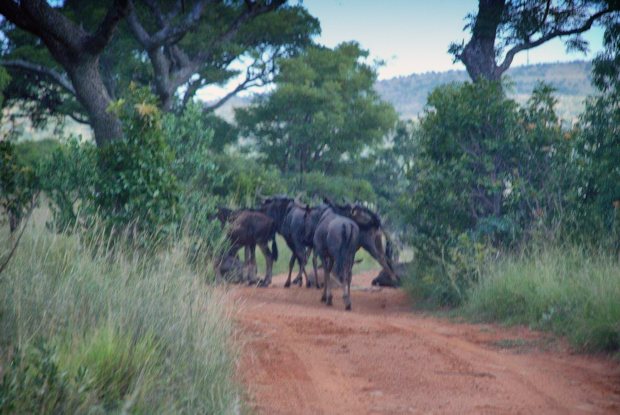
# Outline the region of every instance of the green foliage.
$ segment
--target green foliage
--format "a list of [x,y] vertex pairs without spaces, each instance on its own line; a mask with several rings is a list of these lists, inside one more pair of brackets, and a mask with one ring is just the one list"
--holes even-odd
[[3,108],[4,96],[2,92],[6,87],[9,83],[11,78],[10,76],[4,67],[0,67],[0,108]]
[[620,304],[617,300],[620,295],[620,275],[616,259],[596,249],[590,250],[575,246],[557,246],[545,244],[531,250],[507,256],[485,268],[478,285],[473,286],[462,312],[476,320],[491,320],[514,324],[526,324],[538,329],[550,330],[568,337],[577,348],[589,351],[620,351]]
[[11,232],[15,230],[28,210],[34,202],[33,198],[37,190],[37,178],[33,169],[20,163],[16,154],[15,147],[10,141],[0,141],[0,206],[6,215],[8,220]]
[[132,224],[143,230],[152,232],[164,230],[180,218],[177,181],[171,169],[173,155],[166,142],[162,126],[162,117],[155,100],[148,90],[132,86],[126,100],[120,100],[110,109],[116,112],[123,122],[125,134],[123,138],[106,145],[97,151],[97,163],[99,171],[95,184],[95,205],[101,215],[111,226],[122,227]]
[[94,212],[93,197],[95,186],[99,173],[96,162],[97,150],[93,144],[80,142],[76,137],[70,137],[66,142],[59,145],[46,157],[41,157],[39,171],[41,179],[41,187],[49,199],[49,205],[52,215],[52,220],[50,224],[58,230],[62,231],[77,224],[80,214],[85,219],[90,219]]
[[616,216],[620,210],[620,139],[617,130],[620,118],[620,25],[616,23],[609,26],[605,34],[605,51],[598,56],[594,63],[594,81],[601,94],[588,100],[585,111],[580,120],[580,126],[576,139],[577,162],[581,188],[579,192],[581,231],[586,231],[589,226],[591,233],[605,236],[611,235],[614,239],[615,249],[620,251],[620,238],[613,235]]
[[294,173],[302,175],[309,171],[322,171],[328,174],[335,174],[346,170],[345,166],[356,159],[364,148],[378,143],[396,122],[396,116],[392,107],[380,100],[373,87],[376,77],[376,70],[362,61],[368,55],[357,43],[342,43],[333,50],[323,47],[310,47],[298,56],[280,61],[281,70],[276,78],[276,90],[258,100],[257,104],[249,108],[236,110],[236,118],[242,132],[254,139],[257,150],[265,157],[267,164],[275,165],[285,174]]
[[426,307],[433,307],[456,306],[461,304],[467,299],[468,291],[471,287],[476,285],[480,278],[495,250],[482,243],[472,241],[466,234],[462,234],[455,242],[450,242],[441,247],[439,252],[429,251],[415,257],[408,269],[409,274],[405,276],[404,288],[417,304]]
[[15,350],[8,364],[3,371],[3,376],[0,385],[0,414],[29,413],[37,413],[41,414],[58,413],[77,409],[66,402],[78,397],[81,380],[77,377],[73,379],[59,368],[54,348],[48,345],[43,339],[31,346],[22,354],[21,350]]
[[[429,97],[428,107],[412,144],[413,159],[408,165],[408,177],[412,191],[404,193],[400,200],[401,212],[412,229],[410,241],[417,251],[417,269],[413,285],[427,284],[431,289],[422,289],[432,298],[439,298],[439,303],[458,304],[465,299],[465,290],[473,279],[470,265],[458,259],[467,253],[476,258],[480,243],[503,249],[513,247],[536,233],[547,233],[562,221],[562,211],[576,201],[575,166],[572,160],[572,131],[562,131],[554,110],[555,100],[550,87],[539,84],[525,106],[521,107],[506,97],[500,84],[481,82],[474,84],[451,85],[437,89]],[[431,292],[435,284],[440,293]]]
[[348,201],[362,201],[370,203],[376,203],[377,197],[372,185],[366,180],[337,175],[326,175],[320,172],[312,172],[304,175],[301,184],[295,176],[289,180],[288,191],[289,194],[305,193],[309,197],[319,201],[324,197],[328,197],[335,201],[345,200]]

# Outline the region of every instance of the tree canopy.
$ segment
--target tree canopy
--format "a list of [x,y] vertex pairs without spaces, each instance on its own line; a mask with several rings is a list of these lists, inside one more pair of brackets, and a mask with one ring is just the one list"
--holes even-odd
[[316,46],[308,48],[301,55],[280,61],[281,69],[275,80],[276,88],[270,93],[258,98],[258,102],[249,108],[236,111],[236,118],[242,132],[255,139],[257,150],[265,157],[267,162],[278,166],[283,173],[303,173],[314,170],[329,173],[337,173],[345,170],[345,166],[360,156],[365,147],[378,143],[395,124],[397,117],[392,106],[380,100],[373,87],[377,77],[375,69],[363,61],[369,54],[356,43],[342,43],[334,49]]
[[466,43],[452,43],[448,50],[454,57],[455,61],[461,61],[465,66],[470,77],[476,82],[480,79],[499,80],[512,63],[516,54],[534,48],[559,37],[564,39],[568,49],[586,51],[588,44],[580,35],[591,28],[594,23],[607,19],[619,18],[620,14],[620,3],[616,0],[479,0],[477,13],[468,14],[465,28],[471,30],[471,39]]
[[214,109],[236,93],[250,87],[271,82],[276,69],[275,63],[278,58],[290,56],[310,42],[310,37],[320,30],[318,21],[301,6],[287,5],[285,0],[234,1],[180,0],[174,2],[153,0],[78,1],[68,0],[51,5],[43,0],[5,1],[0,6],[0,13],[5,17],[0,23],[3,45],[0,62],[11,71],[13,81],[6,92],[7,97],[36,121],[43,121],[53,114],[68,115],[79,121],[92,124],[98,144],[120,136],[120,124],[116,116],[105,112],[111,101],[120,98],[131,82],[150,87],[155,92],[161,108],[166,111],[185,106],[200,88],[212,84],[223,84],[241,73],[234,64],[242,60],[246,65],[245,75],[231,93],[209,108]]

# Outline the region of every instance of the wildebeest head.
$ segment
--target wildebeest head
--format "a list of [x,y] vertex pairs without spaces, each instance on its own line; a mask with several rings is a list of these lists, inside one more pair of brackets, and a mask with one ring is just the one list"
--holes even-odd
[[271,196],[273,197],[264,198],[261,205],[260,210],[272,218],[278,227],[281,227],[287,212],[291,208],[295,202],[292,198],[285,196]]
[[[335,205],[335,210],[340,214],[345,214],[355,221],[360,230],[359,240],[362,247],[374,258],[375,258],[388,273],[393,280],[397,280],[397,275],[394,273],[390,256],[387,251],[389,251],[390,238],[383,228],[379,215],[363,205],[357,204],[352,205],[346,204],[344,205]],[[386,249],[383,248],[382,236],[386,237]]]

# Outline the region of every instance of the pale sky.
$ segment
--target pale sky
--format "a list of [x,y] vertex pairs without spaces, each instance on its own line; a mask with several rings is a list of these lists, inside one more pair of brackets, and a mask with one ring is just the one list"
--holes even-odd
[[[356,40],[375,57],[385,60],[385,65],[378,70],[380,79],[431,71],[445,71],[451,69],[464,69],[463,64],[453,64],[451,55],[446,52],[451,42],[469,39],[469,34],[463,31],[466,15],[477,10],[477,0],[384,0],[380,2],[373,0],[303,0],[303,5],[321,21],[322,33],[317,42],[332,47],[343,41]],[[601,50],[603,29],[594,28],[584,35],[590,42],[590,54],[573,53],[567,54],[561,40],[556,40],[529,51],[529,63],[535,63],[591,59],[596,52]],[[528,56],[525,51],[516,56],[513,66],[526,64]]]
[[[444,71],[452,69],[464,69],[463,64],[452,64],[452,57],[447,52],[450,42],[469,39],[469,34],[463,31],[465,15],[477,9],[477,0],[368,0],[302,0],[301,3],[320,21],[322,32],[316,41],[331,48],[344,41],[356,40],[370,52],[371,58],[384,60],[385,64],[379,68],[379,78],[384,79],[431,71]],[[537,63],[591,59],[602,47],[603,30],[599,27],[594,27],[583,36],[590,42],[590,53],[586,55],[579,53],[566,53],[563,43],[557,39],[529,51],[517,54],[511,66],[522,65],[528,63]],[[209,87],[199,91],[199,97],[206,100],[211,100],[224,94],[227,88]]]

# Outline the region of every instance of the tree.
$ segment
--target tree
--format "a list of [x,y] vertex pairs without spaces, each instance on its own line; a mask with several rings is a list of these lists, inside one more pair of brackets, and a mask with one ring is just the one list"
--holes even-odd
[[[228,2],[203,0],[185,1],[126,0],[128,18],[119,25],[117,33],[97,58],[97,69],[101,82],[99,90],[107,103],[121,97],[131,82],[150,87],[159,99],[159,106],[165,111],[183,107],[192,99],[198,89],[210,84],[223,83],[240,73],[231,66],[239,60],[249,61],[246,76],[225,98],[207,108],[213,110],[239,91],[270,82],[274,75],[276,58],[292,54],[309,42],[310,36],[319,32],[319,23],[300,6],[287,6],[285,0],[241,1]],[[0,27],[4,36],[1,63],[11,69],[13,80],[7,91],[7,97],[36,122],[44,121],[52,114],[68,115],[81,122],[94,124],[89,110],[76,96],[72,79],[37,33],[21,30],[7,14]],[[106,17],[111,2],[65,0],[53,8],[46,5],[47,12],[54,12],[70,24],[93,29]]]
[[593,24],[604,19],[619,18],[620,1],[610,0],[479,0],[477,13],[468,15],[466,28],[471,30],[471,39],[466,43],[452,43],[448,49],[456,61],[460,61],[464,64],[471,79],[476,82],[481,79],[492,80],[500,80],[503,73],[507,71],[517,53],[534,48],[557,37],[566,38],[567,48],[586,52],[588,44],[580,35],[591,28]]
[[[580,120],[580,133],[577,138],[577,153],[582,182],[580,195],[587,215],[598,219],[607,231],[612,224],[614,214],[620,214],[620,137],[617,130],[620,123],[620,22],[609,22],[604,37],[605,50],[597,56],[593,63],[593,81],[600,93],[587,101],[585,111]],[[620,248],[620,237],[616,238],[617,248]]]
[[212,83],[228,80],[238,72],[230,69],[230,64],[241,56],[248,56],[252,61],[247,67],[245,76],[231,92],[208,109],[216,109],[229,98],[240,91],[270,82],[275,69],[275,60],[279,57],[286,56],[308,43],[310,36],[319,32],[319,23],[300,6],[284,7],[286,0],[252,1],[211,4],[207,1],[195,1],[186,13],[182,13],[184,1],[169,2],[150,0],[137,1],[128,18],[129,30],[149,58],[154,76],[152,82],[164,110],[172,108],[177,90],[182,86],[186,87],[181,100],[183,106],[192,98],[198,89]]
[[276,77],[276,90],[258,99],[256,104],[246,109],[237,109],[236,118],[242,133],[255,139],[256,147],[268,163],[276,165],[282,172],[299,174],[301,179],[307,171],[321,171],[327,174],[342,173],[351,162],[360,157],[363,149],[379,142],[395,124],[397,117],[392,106],[380,100],[373,87],[377,76],[373,67],[362,61],[368,54],[356,43],[342,43],[334,49],[316,46],[309,48],[300,55],[280,62],[280,72]]
[[99,69],[99,59],[104,49],[108,45],[119,22],[129,10],[129,0],[114,0],[94,30],[89,31],[67,17],[43,0],[24,0],[20,1],[8,0],[0,3],[0,13],[15,26],[30,33],[43,43],[53,58],[57,67],[44,66],[21,59],[7,60],[0,61],[4,66],[24,69],[38,74],[53,82],[65,91],[75,96],[87,113],[95,134],[95,138],[98,144],[104,144],[122,135],[121,121],[116,116],[106,111],[111,101],[102,79]]

